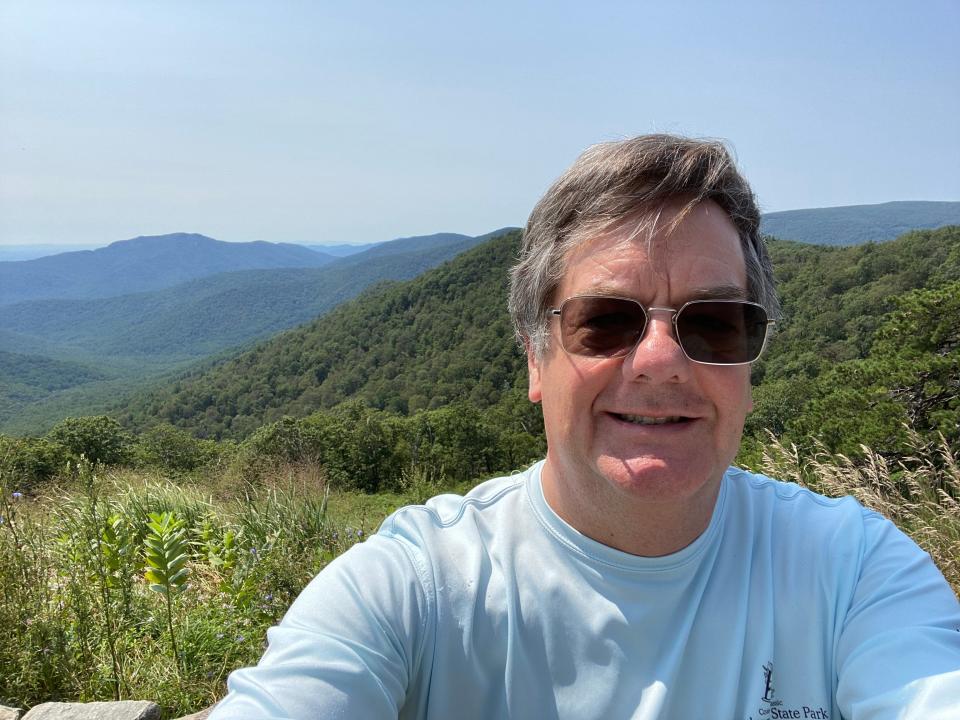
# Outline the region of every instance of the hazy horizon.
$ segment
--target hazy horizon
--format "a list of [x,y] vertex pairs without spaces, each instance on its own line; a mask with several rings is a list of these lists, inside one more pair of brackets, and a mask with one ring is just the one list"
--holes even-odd
[[360,244],[445,231],[479,235],[499,227],[521,225],[538,197],[579,152],[593,143],[655,131],[721,138],[732,147],[765,212],[910,200],[960,200],[960,135],[954,129],[960,110],[960,4],[939,0],[912,7],[890,1],[788,6],[752,0],[730,6],[699,0],[681,4],[497,2],[467,8],[428,0],[413,6],[379,2],[334,7],[298,1],[125,4],[99,0],[6,0],[0,11],[0,245],[100,246],[136,236],[190,231],[233,242],[260,240],[301,244]]

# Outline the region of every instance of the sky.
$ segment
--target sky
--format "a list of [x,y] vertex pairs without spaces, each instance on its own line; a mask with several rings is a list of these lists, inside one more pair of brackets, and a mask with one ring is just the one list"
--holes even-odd
[[261,240],[310,244],[363,243],[437,232],[481,233],[524,222],[535,201],[582,150],[592,144],[655,131],[724,139],[733,150],[765,212],[901,200],[960,200],[960,4],[957,0],[812,2],[643,2],[424,1],[382,2],[163,0],[1,0],[0,5],[0,245],[52,243],[96,246],[140,235],[195,231],[227,242]]

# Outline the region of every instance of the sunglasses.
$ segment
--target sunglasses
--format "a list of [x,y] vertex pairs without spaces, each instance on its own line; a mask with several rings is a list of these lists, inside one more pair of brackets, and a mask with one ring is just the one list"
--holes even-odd
[[687,358],[698,363],[714,365],[743,365],[755,361],[764,349],[771,321],[763,307],[756,303],[738,300],[696,300],[685,303],[679,309],[644,306],[636,300],[609,296],[572,296],[548,313],[560,317],[560,338],[563,349],[569,354],[598,358],[610,358],[628,355],[642,340],[651,311],[671,312],[676,339]]

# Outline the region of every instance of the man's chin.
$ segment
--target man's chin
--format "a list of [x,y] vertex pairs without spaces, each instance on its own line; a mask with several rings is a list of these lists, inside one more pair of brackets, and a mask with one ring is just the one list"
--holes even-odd
[[625,495],[639,499],[647,499],[653,501],[681,500],[696,494],[710,483],[712,473],[704,468],[698,468],[687,458],[677,458],[654,456],[628,457],[601,456],[597,462],[597,467],[608,483]]

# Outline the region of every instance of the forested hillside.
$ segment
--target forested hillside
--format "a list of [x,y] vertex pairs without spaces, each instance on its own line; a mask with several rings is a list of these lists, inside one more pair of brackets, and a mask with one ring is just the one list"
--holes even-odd
[[[482,245],[411,282],[376,289],[307,326],[290,331],[226,363],[135,399],[118,413],[125,423],[138,428],[163,421],[206,437],[244,437],[254,429],[283,415],[304,416],[354,398],[374,408],[406,414],[463,400],[482,408],[496,403],[505,389],[525,385],[525,362],[512,337],[506,308],[506,273],[518,250],[519,233],[508,234]],[[892,242],[844,248],[769,241],[780,284],[784,316],[764,358],[755,367],[757,407],[748,429],[759,438],[769,429],[780,434],[810,429],[809,424],[830,410],[835,418],[844,417],[851,400],[884,390],[882,373],[870,379],[852,364],[870,358],[878,343],[887,364],[893,362],[889,341],[879,342],[878,329],[885,325],[888,335],[905,332],[905,321],[886,316],[913,303],[929,308],[925,317],[911,316],[918,339],[930,329],[924,324],[942,307],[942,322],[958,324],[956,308],[943,300],[953,292],[949,283],[960,281],[960,227],[910,233]],[[884,419],[868,434],[879,443],[903,442],[898,423],[912,413],[906,390],[881,412]],[[948,328],[945,340],[933,338],[921,354],[938,353],[947,360],[930,382],[949,382],[949,368],[956,355]],[[926,428],[950,430],[951,413],[960,413],[956,397],[950,400],[948,386],[940,417]],[[861,396],[837,398],[830,384],[833,372],[846,372],[844,388],[863,386]],[[906,374],[912,365],[930,359],[901,357]],[[836,443],[847,449],[847,431],[838,430]],[[927,288],[919,297],[909,292]]]
[[[85,300],[34,300],[6,306],[0,314],[0,347],[16,348],[19,354],[30,353],[50,361],[32,365],[29,388],[16,380],[5,381],[0,367],[0,428],[10,432],[35,432],[48,428],[67,415],[100,413],[111,402],[130,393],[146,380],[155,379],[199,359],[208,358],[315,318],[383,279],[410,279],[498,232],[476,237],[446,233],[388,241],[363,252],[334,260],[326,267],[238,271],[206,277],[154,292]],[[66,362],[87,372],[60,373],[52,362]]]
[[264,423],[287,414],[305,415],[355,396],[375,407],[406,413],[467,398],[483,407],[496,402],[501,391],[519,381],[526,363],[515,344],[505,308],[506,274],[519,246],[519,230],[501,235],[412,281],[372,290],[310,324],[283,334],[210,371],[187,376],[172,385],[133,399],[119,416],[132,425],[143,426],[159,420],[211,437],[242,437]]

